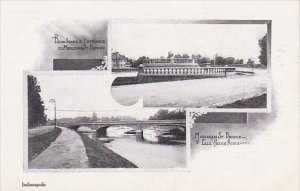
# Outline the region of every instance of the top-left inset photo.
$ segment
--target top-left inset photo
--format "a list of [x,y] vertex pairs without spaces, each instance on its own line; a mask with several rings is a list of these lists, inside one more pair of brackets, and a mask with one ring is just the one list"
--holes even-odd
[[40,36],[43,43],[42,52],[37,64],[41,70],[53,70],[60,71],[58,70],[70,71],[74,70],[79,71],[84,71],[88,70],[95,71],[109,71],[110,67],[107,61],[108,59],[107,36],[108,20],[86,21],[74,21],[61,21],[49,22],[39,29]]

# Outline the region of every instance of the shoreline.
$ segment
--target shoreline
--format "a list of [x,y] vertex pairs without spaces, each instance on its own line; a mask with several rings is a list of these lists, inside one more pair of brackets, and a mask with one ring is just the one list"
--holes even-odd
[[[242,68],[236,67],[236,71],[232,72],[233,71],[228,71],[223,74],[225,75],[221,75],[217,73],[213,75],[209,74],[197,75],[170,75],[166,76],[160,75],[142,75],[137,74],[136,76],[124,76],[115,78],[115,79],[112,84],[113,87],[127,85],[142,84],[151,83],[168,82],[175,81],[190,80],[197,79],[218,78],[226,78],[229,74],[229,76],[233,74],[241,76],[242,75],[255,75],[256,72],[251,70],[249,72],[249,68]],[[113,72],[116,73],[121,73],[120,71],[124,72],[128,71],[132,71],[130,69],[122,71],[122,69],[115,69],[115,70],[120,72]],[[265,69],[257,68],[254,70],[267,70]],[[213,68],[215,67],[210,67]]]
[[217,108],[267,108],[267,94],[265,93],[258,96],[250,97],[252,98],[242,99],[238,100],[232,103],[226,104],[216,107]]
[[61,133],[63,131],[59,128],[54,128],[54,129],[45,133],[37,135],[30,137],[28,137],[28,161],[31,161],[49,147],[52,142],[54,142]]
[[137,166],[128,160],[114,152],[108,148],[100,141],[92,139],[87,136],[80,133],[78,133],[81,138],[82,142],[83,142],[86,149],[86,153],[88,157],[89,165],[90,168],[138,168]]
[[139,77],[137,76],[130,76],[126,77],[116,77],[111,86],[114,87],[124,86],[127,85],[146,84],[152,83],[171,82],[175,81],[194,80],[200,79],[217,78],[226,78],[226,76],[146,76],[139,80]]

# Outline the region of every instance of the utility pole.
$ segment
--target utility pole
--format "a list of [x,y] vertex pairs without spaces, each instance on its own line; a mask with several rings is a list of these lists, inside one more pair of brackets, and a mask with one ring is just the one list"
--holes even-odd
[[50,103],[54,103],[54,123],[56,129],[57,126],[56,113],[56,103],[55,99],[50,99],[49,101]]

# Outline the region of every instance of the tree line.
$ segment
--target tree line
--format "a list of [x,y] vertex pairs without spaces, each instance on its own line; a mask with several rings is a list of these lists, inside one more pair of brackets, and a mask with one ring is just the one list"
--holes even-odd
[[[191,56],[187,54],[176,54],[174,55],[169,53],[167,58],[170,58],[174,56],[174,58],[190,58],[195,59],[195,60],[199,65],[204,64],[208,64],[224,66],[226,65],[230,66],[231,65],[241,65],[245,64],[249,66],[254,67],[255,64],[253,60],[250,58],[247,60],[231,57],[224,57],[217,54],[212,58],[207,57],[200,54],[192,54]],[[261,66],[266,67],[267,65],[267,34],[266,34],[258,41],[258,45],[260,48],[260,54],[258,58],[261,65]],[[136,68],[141,64],[143,64],[143,60],[148,59],[150,58],[146,56],[142,56],[135,60],[133,59],[128,59],[128,61],[132,67]]]
[[[106,116],[102,117],[98,117],[96,113],[94,112],[93,111],[92,116],[81,116],[70,118],[63,118],[57,119],[57,123],[75,123],[73,124],[80,123],[94,123],[100,121],[132,121],[136,120],[136,118],[128,116],[112,116],[108,117]],[[48,120],[48,124],[52,124],[53,122],[53,120]]]
[[[102,117],[98,117],[96,113],[94,112],[91,117],[86,116],[82,116],[71,118],[65,118],[57,119],[58,124],[59,123],[75,123],[73,124],[80,123],[94,123],[98,121],[136,121],[137,119],[133,117],[129,116],[114,116],[106,117],[108,116]],[[154,115],[149,117],[149,120],[169,120],[186,119],[186,113],[185,109],[177,109],[173,110],[163,109],[159,109]],[[48,123],[51,124],[53,123],[53,120],[48,120]]]
[[31,128],[38,126],[45,125],[47,121],[47,117],[45,113],[45,108],[44,103],[40,95],[41,89],[36,77],[30,75],[27,77],[28,97],[28,127]]
[[182,119],[186,119],[186,113],[185,109],[181,109],[173,110],[169,111],[168,109],[161,109],[157,111],[157,113],[152,116],[149,117],[149,120],[171,120]]

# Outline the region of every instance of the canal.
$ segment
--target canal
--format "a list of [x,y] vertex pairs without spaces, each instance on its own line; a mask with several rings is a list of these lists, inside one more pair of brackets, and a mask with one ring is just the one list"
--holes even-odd
[[[137,141],[135,134],[128,134],[124,133],[134,129],[132,127],[126,126],[120,126],[116,127],[111,127],[107,129],[107,134],[105,139],[112,140],[105,144],[108,148],[130,161],[136,165],[140,168],[184,168],[186,165],[186,144],[178,144],[172,145],[151,143],[143,141]],[[99,138],[99,140],[103,140],[103,138]]]

